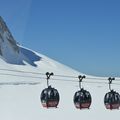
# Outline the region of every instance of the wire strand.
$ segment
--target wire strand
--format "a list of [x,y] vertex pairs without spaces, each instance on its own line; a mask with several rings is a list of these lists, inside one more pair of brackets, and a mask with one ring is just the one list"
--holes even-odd
[[[45,81],[46,77],[42,77],[46,75],[45,74],[40,72],[32,72],[20,70],[13,70],[1,68],[0,71],[5,71],[14,72],[12,73],[0,73],[0,76],[6,76],[7,75],[8,76],[19,77],[37,79],[44,79]],[[82,82],[89,83],[93,83],[104,84],[108,84],[107,80],[109,80],[107,78],[95,77],[86,77],[84,81]],[[72,82],[78,82],[77,78],[79,77],[74,76],[60,75],[59,75],[55,74],[57,75],[53,75],[60,78],[53,78],[51,79],[57,81]],[[24,73],[37,75],[38,76],[27,75],[23,74],[25,75],[21,74],[23,75],[16,75],[15,72],[20,73]],[[117,78],[116,81],[119,82],[120,82],[120,78]],[[116,83],[112,83],[112,84],[119,85],[120,85],[120,84]],[[69,79],[64,79],[66,78],[71,78]],[[85,81],[88,80],[90,81]]]

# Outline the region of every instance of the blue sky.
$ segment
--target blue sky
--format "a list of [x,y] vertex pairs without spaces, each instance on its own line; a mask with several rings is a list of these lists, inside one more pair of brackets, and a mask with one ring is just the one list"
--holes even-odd
[[20,1],[14,0],[1,0],[0,9],[0,14],[4,19],[12,32],[16,40],[21,44],[36,51],[46,55],[83,73],[100,76],[120,76],[120,53],[119,55],[120,49],[120,1],[118,0],[75,0],[18,0]]

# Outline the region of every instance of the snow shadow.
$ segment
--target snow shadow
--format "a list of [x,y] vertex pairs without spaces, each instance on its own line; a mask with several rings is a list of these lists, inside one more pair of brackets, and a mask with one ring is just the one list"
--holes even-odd
[[16,54],[14,51],[12,54],[8,51],[8,54],[1,56],[0,57],[1,58],[5,61],[10,64],[17,65],[24,65],[28,64],[32,66],[37,67],[37,64],[34,62],[40,61],[42,58],[36,54],[36,53],[31,50],[23,48],[24,47],[19,47],[19,53]]
[[[24,56],[22,60],[23,61],[24,61],[31,65],[35,67],[37,67],[37,64],[34,63],[41,60],[41,57],[34,53],[34,52],[24,48],[20,47],[20,51]],[[24,63],[24,65],[25,65],[25,64]]]

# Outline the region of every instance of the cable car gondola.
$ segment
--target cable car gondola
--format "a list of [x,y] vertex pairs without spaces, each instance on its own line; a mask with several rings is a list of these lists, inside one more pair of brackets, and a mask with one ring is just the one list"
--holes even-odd
[[80,90],[76,92],[73,99],[75,107],[78,109],[89,109],[92,101],[91,95],[89,91],[85,90],[82,88],[81,87],[81,83],[83,78],[85,78],[85,76],[79,76],[79,84]]
[[58,89],[53,88],[48,84],[48,80],[49,80],[51,75],[53,75],[53,73],[47,73],[49,72],[46,73],[47,79],[47,84],[48,88],[46,88],[42,91],[40,99],[41,99],[42,106],[48,108],[53,107],[57,108],[57,107],[59,103],[59,94],[57,90]]
[[104,98],[104,102],[106,109],[111,109],[109,110],[115,109],[119,109],[120,105],[120,94],[117,92],[113,90],[111,90],[112,79],[113,80],[115,80],[115,78],[110,78],[108,79],[109,81],[109,86],[110,92],[106,93]]

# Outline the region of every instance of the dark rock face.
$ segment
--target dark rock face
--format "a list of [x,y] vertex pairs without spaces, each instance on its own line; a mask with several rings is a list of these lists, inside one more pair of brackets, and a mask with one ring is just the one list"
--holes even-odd
[[6,24],[0,15],[0,55],[3,56],[5,55],[3,55],[4,53],[4,49],[8,48],[7,47],[12,49],[14,52],[19,53],[19,47],[18,47],[16,42],[13,37]]

